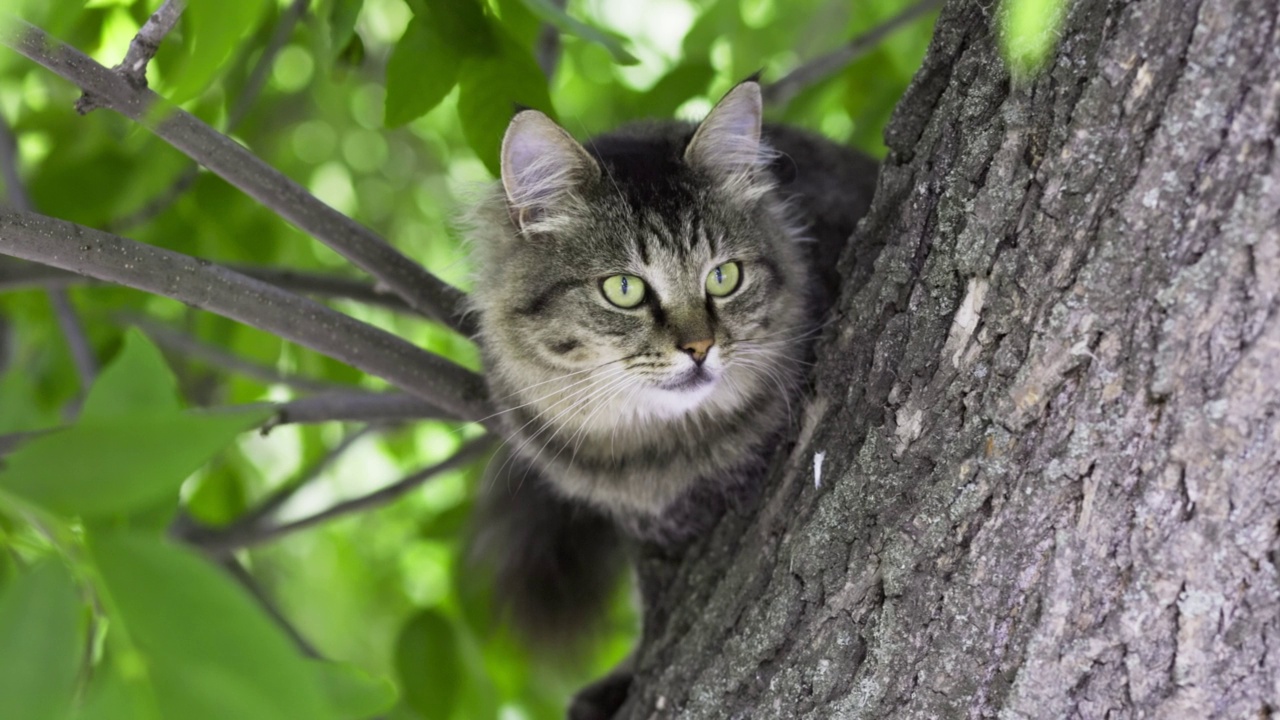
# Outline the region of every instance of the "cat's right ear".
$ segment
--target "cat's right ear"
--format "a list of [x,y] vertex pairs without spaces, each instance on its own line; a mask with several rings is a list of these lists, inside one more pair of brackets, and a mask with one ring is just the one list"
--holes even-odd
[[582,180],[599,175],[599,166],[581,145],[546,115],[536,110],[524,110],[515,115],[505,133],[501,150],[501,175],[509,212],[517,229],[524,230],[534,224],[554,217],[558,208],[571,198],[574,187]]

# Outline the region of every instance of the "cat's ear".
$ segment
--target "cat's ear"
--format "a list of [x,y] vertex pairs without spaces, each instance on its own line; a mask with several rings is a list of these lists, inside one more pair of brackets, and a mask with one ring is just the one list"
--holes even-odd
[[599,173],[599,166],[581,145],[546,115],[536,110],[524,110],[515,115],[506,131],[501,147],[501,176],[508,206],[514,225],[522,230],[554,213],[558,205],[569,199],[576,184]]
[[759,83],[753,79],[738,84],[721,99],[699,126],[686,149],[684,157],[688,164],[708,172],[723,183],[733,186],[760,186],[766,182],[766,167],[773,154],[761,139],[762,109],[762,97]]

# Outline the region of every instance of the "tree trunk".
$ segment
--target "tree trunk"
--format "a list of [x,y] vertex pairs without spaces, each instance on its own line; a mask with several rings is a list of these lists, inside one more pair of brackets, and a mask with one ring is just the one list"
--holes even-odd
[[757,511],[729,516],[674,569],[666,592],[652,605],[624,718],[954,718],[959,717],[1266,718],[1280,707],[1280,482],[1280,153],[1280,37],[1275,0],[1081,0],[1069,12],[1054,61],[1031,85],[1012,84],[995,50],[995,4],[954,1],[943,13],[929,56],[886,132],[890,149],[872,210],[855,237],[837,317],[819,350],[816,387],[793,448],[778,455],[767,494]]

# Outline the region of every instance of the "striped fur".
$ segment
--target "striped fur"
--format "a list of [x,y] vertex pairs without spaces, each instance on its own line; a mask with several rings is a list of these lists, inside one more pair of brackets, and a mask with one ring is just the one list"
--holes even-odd
[[[544,565],[579,567],[582,549],[611,542],[591,517],[603,518],[635,539],[672,545],[693,536],[729,501],[759,477],[782,430],[798,411],[806,357],[832,285],[815,280],[836,265],[830,247],[840,247],[869,198],[874,163],[813,136],[787,128],[761,127],[759,86],[751,80],[733,89],[701,125],[670,121],[627,126],[579,145],[544,116],[526,111],[515,118],[503,143],[503,180],[475,208],[469,220],[477,273],[473,298],[490,389],[508,439],[488,482],[499,501],[485,503],[477,524],[498,574],[527,572],[498,557],[504,542],[485,529],[505,526],[501,515],[530,483],[544,508],[547,494],[560,499],[559,517],[543,517],[549,547],[538,551]],[[620,273],[644,279],[647,299],[634,309],[615,308],[601,293],[602,279]],[[726,298],[710,297],[704,284],[709,271],[730,260],[742,263],[742,284]],[[680,344],[705,336],[714,340],[701,373]],[[566,614],[581,618],[590,609],[546,607],[544,626],[563,627]],[[592,530],[593,538],[557,531],[566,515]],[[530,569],[526,578],[499,577],[503,588],[545,582]],[[528,544],[536,532],[511,536],[511,543]],[[809,242],[807,228],[820,228],[818,242]]]

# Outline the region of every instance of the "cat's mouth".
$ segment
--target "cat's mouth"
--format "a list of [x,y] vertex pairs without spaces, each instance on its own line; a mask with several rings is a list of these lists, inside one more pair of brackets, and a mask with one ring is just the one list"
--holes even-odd
[[663,389],[670,391],[685,392],[702,388],[714,382],[716,378],[705,366],[700,365],[694,367],[672,379],[666,381],[659,386]]

